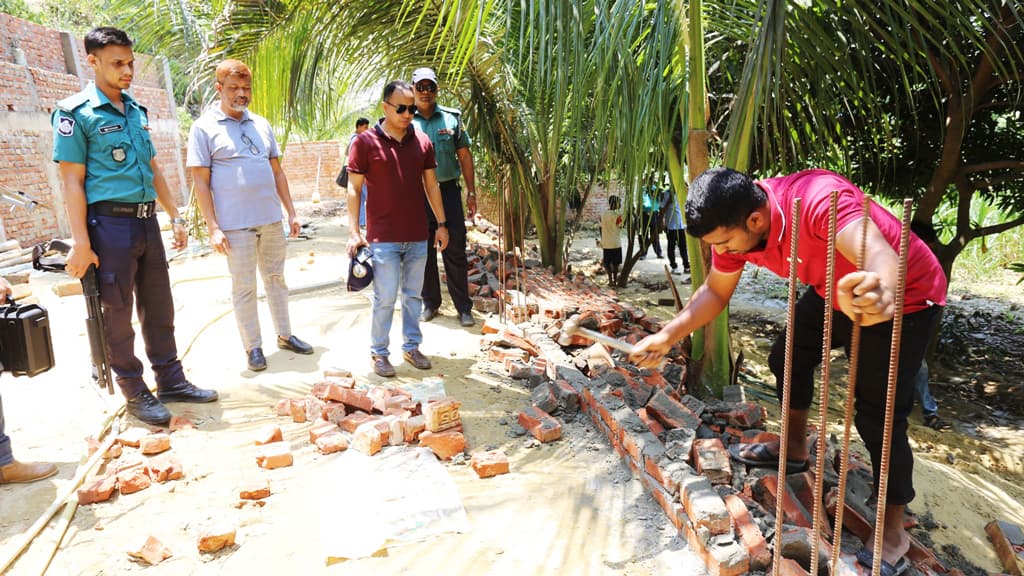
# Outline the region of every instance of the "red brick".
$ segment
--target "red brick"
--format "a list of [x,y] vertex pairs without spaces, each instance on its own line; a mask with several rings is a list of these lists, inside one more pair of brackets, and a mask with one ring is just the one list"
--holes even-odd
[[[778,488],[778,478],[776,474],[770,473],[759,478],[751,489],[749,496],[773,513],[777,508]],[[783,483],[784,491],[783,510],[784,520],[797,526],[808,528],[812,527],[811,515],[798,500],[787,484]]]
[[354,433],[359,426],[365,422],[373,419],[373,417],[366,413],[361,411],[357,411],[346,416],[339,424],[340,428],[350,433]]
[[236,531],[235,528],[227,526],[205,528],[201,533],[198,540],[198,551],[208,553],[216,552],[224,548],[235,544]]
[[800,564],[794,560],[787,558],[782,558],[781,561],[779,570],[772,572],[777,576],[808,576],[808,572],[802,568]]
[[167,481],[178,480],[183,477],[183,467],[180,461],[173,456],[166,454],[150,459],[147,465],[150,476],[159,483],[163,483]]
[[94,478],[86,481],[77,492],[78,501],[79,505],[86,505],[109,500],[117,486],[117,481],[116,476],[112,474],[108,474],[107,476]]
[[640,418],[648,427],[651,432],[656,436],[660,437],[665,432],[665,428],[656,420],[649,415],[646,408],[640,408],[636,411]]
[[304,399],[292,399],[290,402],[290,412],[293,422],[302,423],[307,421],[306,404]]
[[423,415],[425,418],[426,429],[431,432],[438,432],[450,429],[461,425],[461,418],[459,412],[461,402],[447,397],[446,399],[427,403],[423,408]]
[[254,482],[251,486],[246,486],[239,489],[239,498],[245,500],[255,500],[267,498],[271,495],[271,489],[268,481],[263,480]]
[[315,444],[320,437],[338,430],[338,425],[322,420],[317,420],[309,430],[309,442]]
[[762,571],[768,568],[772,561],[772,556],[762,532],[754,521],[743,501],[736,495],[730,494],[723,498],[737,534],[747,551],[750,563],[750,569]]
[[155,565],[172,556],[172,552],[151,534],[139,547],[128,552],[130,556],[140,559],[151,565]]
[[389,435],[386,440],[386,444],[393,446],[401,445],[405,443],[405,421],[408,418],[403,418],[397,415],[386,415],[381,419],[388,424],[389,430]]
[[509,473],[509,462],[505,453],[501,450],[493,450],[491,451],[479,452],[473,455],[470,461],[471,465],[480,478],[486,478]]
[[488,360],[495,362],[504,362],[506,358],[511,359],[518,360],[525,363],[529,360],[529,355],[526,351],[516,348],[507,348],[498,346],[494,346],[488,352]]
[[256,458],[257,464],[261,467],[267,469],[272,469],[289,466],[293,465],[293,456],[290,450],[290,446],[285,442],[274,442],[257,447]]
[[133,427],[125,430],[118,435],[116,441],[125,446],[138,448],[143,437],[147,436],[151,433],[148,429],[137,427]]
[[722,405],[727,406],[728,410],[714,413],[714,418],[724,419],[728,424],[745,428],[760,428],[762,424],[762,408],[756,403],[747,402],[745,403],[722,403]]
[[549,442],[561,438],[562,432],[561,424],[555,419],[543,411],[533,406],[531,406],[519,413],[518,418],[519,424],[541,442]]
[[168,426],[171,432],[175,432],[186,429],[195,429],[195,424],[190,419],[179,416],[172,416]]
[[269,424],[262,427],[258,430],[255,441],[254,440],[255,445],[262,445],[274,442],[278,442],[283,440],[282,432],[279,426],[273,424]]
[[331,386],[328,392],[328,399],[343,403],[348,407],[356,410],[360,410],[368,413],[373,410],[373,403],[365,391],[361,390],[344,388],[339,386]]
[[377,453],[382,449],[386,434],[382,433],[375,425],[372,420],[363,423],[358,427],[354,433],[351,447],[358,451],[371,456]]
[[327,375],[325,370],[325,381],[328,385],[328,392],[330,386],[337,386],[350,389],[355,387],[356,381],[349,372],[345,375],[331,376]]
[[386,387],[377,385],[368,389],[367,394],[371,401],[372,409],[377,412],[383,413],[387,408],[388,402],[391,397],[391,391]]
[[123,494],[131,494],[145,489],[151,486],[152,481],[147,467],[133,467],[117,473],[117,482],[119,491]]
[[311,395],[309,395],[304,398],[304,404],[306,416],[306,421],[314,421],[320,419],[322,419],[325,411],[325,402]]
[[147,455],[157,454],[170,449],[171,447],[170,437],[164,433],[157,433],[146,436],[141,439],[139,444],[140,452]]
[[277,416],[291,416],[291,406],[292,402],[291,399],[282,399],[277,402],[275,408],[275,412]]
[[404,426],[404,439],[407,444],[415,441],[419,438],[420,434],[426,430],[425,420],[425,416],[421,415],[414,415],[406,420]]
[[325,381],[313,383],[309,394],[321,400],[327,400],[327,394],[330,384]]
[[697,472],[703,474],[714,484],[731,484],[732,478],[732,471],[729,454],[719,437],[709,439],[697,439],[693,441],[691,459]]
[[662,424],[666,429],[683,428],[694,430],[700,425],[700,419],[684,405],[668,396],[665,392],[659,389],[655,392],[646,406],[648,414]]
[[450,430],[446,431],[438,432],[425,431],[419,437],[419,441],[420,445],[431,449],[439,459],[446,460],[450,459],[457,454],[464,452],[466,448],[466,443],[465,438],[462,433]]
[[329,454],[340,451],[347,450],[349,443],[346,437],[338,431],[334,431],[317,439],[316,444],[319,451],[323,454]]

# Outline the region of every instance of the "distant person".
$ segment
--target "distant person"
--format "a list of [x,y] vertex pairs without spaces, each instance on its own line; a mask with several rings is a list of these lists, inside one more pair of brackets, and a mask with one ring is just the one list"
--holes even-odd
[[226,255],[232,282],[232,303],[249,370],[261,371],[267,368],[257,309],[257,267],[261,275],[277,337],[277,348],[305,355],[314,353],[313,347],[292,334],[288,305],[288,288],[284,278],[287,244],[282,225],[282,206],[286,212],[290,237],[297,237],[301,230],[285,174],[280,163],[280,151],[271,127],[266,119],[248,110],[252,92],[252,74],[248,66],[241,61],[228,59],[217,65],[215,88],[220,97],[218,104],[210,107],[191,127],[188,145],[187,164],[193,177],[196,197],[208,227],[211,245],[217,252]]
[[679,270],[675,257],[676,247],[678,247],[680,257],[682,261],[684,273],[690,273],[690,266],[685,235],[685,225],[680,206],[670,188],[665,190],[666,204],[663,210],[665,223],[667,242],[667,253],[670,266],[672,272],[678,274]]
[[[690,185],[685,210],[688,232],[712,246],[712,266],[703,285],[695,289],[685,308],[660,331],[638,342],[630,358],[641,367],[655,367],[672,345],[718,316],[730,301],[747,262],[769,269],[782,277],[788,276],[792,228],[789,223],[795,198],[802,199],[799,230],[798,278],[810,286],[794,305],[792,368],[787,442],[787,472],[795,473],[809,468],[806,433],[815,384],[814,375],[822,357],[823,322],[830,193],[838,190],[836,251],[831,348],[848,346],[854,317],[862,323],[854,422],[871,458],[877,492],[883,450],[890,349],[893,332],[901,230],[900,221],[880,205],[872,203],[867,221],[863,217],[864,192],[843,177],[822,169],[754,181],[746,175],[726,168],[714,168],[699,175]],[[907,435],[907,417],[913,406],[913,377],[918,371],[931,333],[945,303],[946,279],[935,256],[916,235],[910,238],[893,422],[889,439],[890,456],[882,546],[883,574],[899,574],[907,570],[910,539],[902,523],[906,505],[914,499],[913,454]],[[749,466],[776,467],[780,456],[780,441],[731,445],[730,457]],[[786,334],[782,333],[774,344],[768,361],[781,395],[786,358]],[[867,547],[856,555],[860,564],[871,565],[874,538],[867,539]],[[854,265],[862,251],[864,265],[861,271]],[[860,247],[866,229],[865,250]]]
[[[350,136],[346,150],[345,162],[347,162],[347,152],[355,138],[360,134],[369,128],[369,120],[363,116],[357,119],[355,126],[355,132]],[[365,181],[362,187],[361,194],[359,224],[361,228],[365,228],[366,224],[365,214],[366,198],[367,191]]]
[[[449,243],[442,251],[447,288],[462,326],[469,327],[475,324],[472,313],[473,303],[468,292],[468,261],[466,253],[467,232],[465,222],[467,216],[472,220],[477,208],[473,157],[470,151],[471,141],[461,121],[461,113],[458,109],[437,105],[438,85],[436,75],[431,68],[419,68],[413,72],[412,81],[415,88],[416,113],[413,118],[414,126],[428,136],[434,147],[437,163],[436,171],[447,221]],[[428,322],[438,315],[442,299],[438,270],[436,251],[429,248],[422,293],[423,305],[421,321]],[[425,206],[432,236],[438,225],[429,206]],[[466,185],[466,214],[464,215],[459,179],[461,175]]]
[[[381,377],[394,377],[396,372],[389,359],[389,335],[399,289],[402,295],[403,359],[422,371],[432,367],[431,361],[418,349],[422,339],[419,321],[423,303],[421,293],[429,242],[442,251],[448,244],[447,222],[435,173],[434,148],[427,136],[411,127],[415,108],[412,85],[398,79],[385,86],[382,97],[384,117],[380,123],[358,136],[352,143],[347,164],[349,175],[348,207],[349,223],[348,256],[353,259],[361,246],[368,245],[372,252],[373,284],[371,337],[370,349],[373,371]],[[366,235],[358,225],[359,191],[365,181],[367,186]],[[431,236],[426,214],[421,208],[425,196],[439,226]]]
[[[10,439],[5,433],[5,423],[3,410],[2,397],[0,397],[0,484],[25,483],[32,482],[52,476],[57,473],[57,466],[51,463],[43,463],[21,462],[14,459]],[[6,279],[0,277],[0,302],[5,302],[12,293],[12,288]]]
[[652,175],[650,185],[644,188],[642,195],[641,223],[642,251],[641,260],[646,258],[649,247],[653,247],[656,257],[660,259],[663,255],[660,240],[660,219],[659,214],[661,197],[661,191]]
[[608,209],[601,214],[601,235],[600,244],[603,252],[602,265],[608,276],[609,285],[613,285],[619,272],[619,268],[622,262],[622,254],[620,232],[623,225],[623,220],[620,210],[620,200],[618,196],[612,195],[608,197]]
[[[165,251],[154,203],[159,202],[171,219],[174,249],[183,249],[187,244],[187,230],[157,162],[146,109],[128,94],[134,74],[133,44],[124,31],[107,26],[89,31],[83,39],[88,61],[96,76],[82,91],[59,102],[52,116],[54,149],[53,158],[58,164],[73,243],[66,259],[66,271],[74,278],[83,278],[91,265],[96,267],[103,314],[108,359],[126,402],[127,413],[150,425],[166,425],[172,417],[164,402],[213,402],[219,397],[216,391],[197,388],[186,379],[177,351],[174,333],[174,310]],[[132,325],[133,308],[137,308],[145,348],[157,385],[157,397],[152,394],[143,379],[143,365],[135,354],[135,331]]]
[[[952,426],[938,415],[938,404],[930,391],[929,380],[929,368],[926,361],[922,360],[921,367],[914,379],[915,398],[921,403],[922,419],[924,425],[937,431],[949,430]],[[934,252],[939,243],[939,238],[931,224],[914,220],[911,224],[911,230]]]

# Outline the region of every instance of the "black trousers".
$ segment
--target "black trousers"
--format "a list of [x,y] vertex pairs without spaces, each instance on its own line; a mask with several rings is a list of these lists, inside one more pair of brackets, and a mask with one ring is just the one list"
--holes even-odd
[[[448,245],[442,252],[448,292],[458,312],[471,312],[473,305],[468,292],[466,242],[467,233],[465,224],[460,185],[457,178],[449,181],[439,182],[449,235]],[[428,204],[427,211],[429,222],[429,240],[422,292],[423,304],[424,309],[439,309],[442,299],[438,269],[437,252],[433,247],[433,239],[437,229],[437,221]]]
[[[939,317],[940,306],[932,306],[927,309],[904,315],[899,356],[887,495],[887,505],[905,505],[915,498],[913,484],[913,456],[907,436],[908,418],[914,403],[914,379],[925,353],[932,330]],[[893,321],[862,328],[855,395],[855,425],[871,456],[875,487],[877,491],[883,441],[883,432]],[[815,387],[814,374],[822,359],[824,299],[809,287],[795,306],[794,337],[790,409],[806,410],[811,407]],[[833,310],[831,350],[843,346],[848,355],[853,322],[843,313]],[[774,343],[769,358],[769,366],[777,381],[778,396],[782,398],[786,336],[785,331]]]
[[174,311],[166,257],[157,217],[143,218],[95,215],[90,209],[87,221],[92,248],[99,258],[98,281],[103,312],[108,358],[118,384],[126,398],[134,397],[145,389],[142,364],[135,354],[135,334],[132,324],[133,303],[138,314],[146,350],[159,390],[184,382],[185,378],[177,353],[174,331]]
[[685,235],[685,229],[680,229],[676,230],[666,230],[667,244],[667,256],[672,268],[676,267],[675,252],[677,245],[684,269],[689,270],[690,266],[688,259],[688,253]]

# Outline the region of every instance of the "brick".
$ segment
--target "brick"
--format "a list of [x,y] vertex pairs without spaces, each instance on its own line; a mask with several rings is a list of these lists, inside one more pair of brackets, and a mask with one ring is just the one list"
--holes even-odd
[[573,416],[578,413],[580,406],[580,395],[577,389],[565,379],[555,379],[552,389],[558,401],[558,407],[564,415]]
[[304,399],[292,399],[289,405],[290,415],[294,423],[303,423],[307,421],[306,404]]
[[726,507],[740,541],[747,551],[751,569],[761,571],[766,570],[773,560],[762,532],[755,522],[746,506],[738,496],[731,494],[723,498]]
[[696,439],[693,443],[693,452],[692,461],[697,472],[703,474],[714,484],[730,485],[732,481],[732,471],[729,454],[719,437],[710,439]]
[[257,500],[266,498],[271,495],[271,489],[268,481],[263,480],[254,482],[250,486],[246,486],[239,489],[239,498],[245,500]]
[[665,433],[665,429],[658,421],[653,419],[648,413],[646,408],[640,408],[637,412],[638,417],[645,423],[653,435],[660,436]]
[[190,419],[179,416],[172,416],[168,426],[169,430],[173,433],[179,431],[187,429],[195,429],[196,427],[194,423]]
[[345,388],[340,386],[332,385],[329,389],[327,399],[343,403],[349,408],[362,411],[368,413],[373,410],[373,403],[365,391],[361,390]]
[[358,451],[371,456],[377,453],[382,449],[386,436],[375,425],[373,421],[367,421],[360,425],[353,434],[353,438],[351,443],[351,447]]
[[348,415],[344,418],[343,418],[339,424],[340,428],[350,433],[354,433],[357,428],[366,421],[374,419],[373,417],[366,413],[361,411],[357,411]]
[[309,394],[321,400],[327,400],[327,395],[328,389],[331,384],[326,381],[322,381],[313,384]]
[[690,463],[693,451],[692,450],[693,443],[696,439],[696,431],[691,429],[683,428],[675,428],[677,429],[667,430],[664,437],[666,454],[672,458]]
[[425,416],[421,415],[414,415],[406,420],[404,426],[404,439],[407,444],[418,440],[420,434],[426,430]]
[[148,455],[157,454],[170,449],[171,447],[170,437],[164,433],[157,433],[148,435],[142,438],[139,443],[140,453]]
[[518,414],[518,423],[540,442],[549,442],[561,438],[562,432],[561,424],[555,419],[543,411],[533,406],[530,406]]
[[688,515],[695,527],[702,528],[712,535],[728,534],[731,530],[731,519],[724,502],[706,477],[691,473],[680,476],[680,499]]
[[[773,513],[777,508],[777,499],[779,490],[777,473],[762,471],[748,477],[747,491],[749,496],[767,509]],[[808,528],[812,526],[811,515],[799,501],[787,484],[783,483],[784,490],[783,511],[784,521],[794,525]]]
[[278,416],[291,416],[291,399],[282,399],[277,402],[275,406],[275,414]]
[[1020,576],[1024,570],[1024,533],[1019,526],[1005,521],[995,520],[986,524],[985,531],[992,543],[1004,571],[1014,576]]
[[165,545],[152,535],[149,535],[140,546],[129,551],[128,554],[133,557],[140,559],[151,565],[155,565],[172,556],[172,552]]
[[420,445],[431,449],[439,459],[446,460],[450,459],[455,455],[463,452],[466,448],[466,442],[462,433],[450,430],[441,432],[432,432],[428,430],[420,435],[419,440]]
[[657,390],[646,405],[648,414],[662,424],[666,429],[683,428],[694,430],[700,425],[700,418],[679,402],[671,398],[663,390]]
[[510,348],[499,346],[493,346],[488,352],[488,360],[490,361],[503,363],[507,359],[517,360],[524,363],[529,362],[529,353],[521,349],[515,348]]
[[405,432],[404,427],[406,418],[395,415],[386,415],[381,419],[388,424],[388,435],[385,441],[388,445],[395,446],[401,445],[405,443]]
[[324,370],[323,373],[325,379],[340,378],[346,378],[351,379],[352,375],[352,371],[342,368],[332,367]]
[[309,442],[315,444],[320,437],[338,430],[338,426],[330,422],[322,420],[317,420],[309,430]]
[[127,429],[119,434],[116,439],[116,440],[120,445],[138,448],[143,437],[148,436],[151,432],[147,429],[138,427],[133,427]]
[[345,450],[349,447],[349,441],[343,434],[338,431],[334,431],[317,439],[315,443],[320,453],[325,455]]
[[279,426],[272,424],[261,427],[258,431],[254,441],[255,445],[263,445],[275,442],[279,442],[283,440],[282,432]]
[[198,550],[202,553],[211,553],[216,552],[224,548],[235,544],[236,532],[236,528],[226,525],[210,526],[203,529],[200,534],[197,542]]
[[86,505],[106,501],[110,499],[117,486],[117,481],[116,476],[112,474],[108,474],[107,476],[97,477],[87,480],[77,492],[77,496],[79,505]]
[[425,419],[426,429],[431,432],[438,432],[450,429],[461,425],[461,418],[459,412],[461,402],[451,398],[447,398],[442,400],[429,402],[423,406],[423,415]]
[[558,407],[558,400],[553,390],[550,382],[543,382],[531,391],[531,403],[536,407],[545,412],[550,413],[554,412]]
[[703,560],[709,576],[739,576],[750,573],[749,561],[744,548],[730,536],[721,535],[710,538],[710,542],[705,538],[705,534],[689,525],[684,525],[688,544]]
[[83,289],[81,281],[72,279],[60,281],[53,285],[52,288],[53,292],[59,297],[64,297],[74,295],[79,295],[83,294]]
[[716,410],[714,413],[714,418],[724,419],[728,424],[745,428],[760,428],[762,425],[762,409],[757,403],[732,403],[723,402],[715,404]]
[[[121,444],[114,441],[104,454],[103,459],[109,459],[118,458],[122,453],[123,448]],[[87,447],[87,453],[89,457],[93,456],[103,445],[93,436],[86,437]]]
[[159,483],[162,483],[183,478],[183,467],[180,461],[172,455],[166,454],[150,459],[147,464],[150,476]]
[[373,412],[374,411],[382,413],[387,409],[388,402],[391,396],[390,390],[386,387],[377,385],[378,386],[373,386],[367,390],[367,395],[371,402]]
[[135,467],[124,470],[117,473],[117,482],[120,493],[124,495],[131,494],[148,488],[152,483],[148,468],[144,466],[142,467]]
[[257,447],[256,456],[257,464],[261,467],[267,469],[274,469],[293,465],[293,456],[290,450],[290,446],[285,442],[274,442]]
[[505,453],[501,450],[492,450],[490,451],[478,452],[471,457],[470,464],[477,474],[479,478],[486,478],[509,473],[509,462]]
[[782,558],[780,564],[779,570],[775,571],[776,576],[807,576],[808,572],[796,561],[789,558]]
[[325,402],[311,395],[308,395],[303,399],[304,403],[306,421],[315,421],[322,418],[325,410]]
[[[356,382],[352,375],[346,371],[346,375],[327,376],[325,370],[325,381],[328,385],[328,392],[331,386],[338,386],[342,388],[346,388],[351,389],[355,387]],[[327,397],[324,398],[326,401]]]

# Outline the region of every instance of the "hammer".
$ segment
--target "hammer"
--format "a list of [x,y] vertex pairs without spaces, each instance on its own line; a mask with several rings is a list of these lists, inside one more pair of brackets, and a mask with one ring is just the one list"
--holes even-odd
[[562,329],[562,334],[558,340],[558,344],[562,346],[566,346],[570,344],[571,336],[575,334],[579,334],[594,341],[624,352],[628,354],[632,353],[634,348],[632,344],[580,326],[578,315],[574,315],[566,320],[563,324]]

